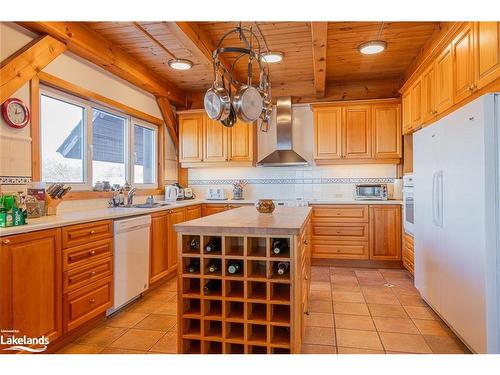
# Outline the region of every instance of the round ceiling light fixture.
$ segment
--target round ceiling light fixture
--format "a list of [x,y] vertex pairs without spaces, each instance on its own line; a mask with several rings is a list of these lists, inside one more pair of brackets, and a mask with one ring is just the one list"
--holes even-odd
[[373,41],[370,41],[362,44],[358,46],[358,49],[360,53],[368,55],[376,54],[381,52],[385,50],[387,46],[387,43],[383,41],[377,40]]
[[168,61],[168,63],[169,67],[176,70],[188,70],[192,68],[193,64],[190,60],[184,59],[172,59]]
[[277,63],[282,61],[284,56],[282,52],[269,51],[269,52],[262,53],[261,56],[262,60],[263,60],[268,63]]

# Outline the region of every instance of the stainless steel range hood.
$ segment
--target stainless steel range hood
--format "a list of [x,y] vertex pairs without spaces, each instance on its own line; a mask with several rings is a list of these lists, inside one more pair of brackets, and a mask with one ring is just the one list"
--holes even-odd
[[301,156],[293,150],[292,143],[293,139],[292,134],[292,106],[291,97],[277,97],[276,115],[277,137],[277,149],[257,163],[257,166],[265,167],[288,166],[303,166],[308,165],[308,162]]

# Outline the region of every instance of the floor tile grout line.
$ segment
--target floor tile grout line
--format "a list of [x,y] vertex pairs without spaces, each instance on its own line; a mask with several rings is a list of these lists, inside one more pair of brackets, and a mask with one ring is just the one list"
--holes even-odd
[[328,267],[328,278],[329,282],[330,290],[332,313],[332,317],[334,324],[333,332],[334,334],[335,344],[335,348],[336,354],[339,354],[338,349],[337,327],[337,322],[335,318],[335,310],[333,296],[332,275],[331,271],[331,267]]

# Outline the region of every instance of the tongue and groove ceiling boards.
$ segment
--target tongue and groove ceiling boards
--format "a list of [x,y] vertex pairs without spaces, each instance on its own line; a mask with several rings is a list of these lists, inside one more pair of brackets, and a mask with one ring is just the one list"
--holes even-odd
[[[270,50],[282,52],[285,58],[279,63],[269,64],[273,97],[284,95],[292,96],[295,102],[306,102],[326,100],[359,99],[397,97],[405,73],[424,46],[440,28],[440,22],[258,22],[258,26]],[[214,81],[210,55],[223,34],[240,24],[236,22],[83,22],[86,28],[118,48],[156,76],[168,83],[186,95],[189,100],[195,100],[194,106],[202,104],[198,100]],[[357,47],[364,42],[377,39],[385,41],[388,45],[384,52],[374,55],[362,55]],[[172,70],[167,63],[172,58],[187,59],[193,62],[193,67],[187,71]],[[247,63],[242,61],[234,65],[237,78],[246,77]],[[237,34],[230,34],[224,44],[240,45]],[[235,56],[226,55],[224,64],[231,64]],[[242,26],[252,26],[258,32],[254,22],[243,22]]]

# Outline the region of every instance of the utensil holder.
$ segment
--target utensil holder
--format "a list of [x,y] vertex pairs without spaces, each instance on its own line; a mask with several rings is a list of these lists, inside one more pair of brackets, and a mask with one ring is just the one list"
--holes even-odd
[[57,207],[62,201],[62,199],[54,199],[47,195],[46,200],[46,215],[50,216],[52,215],[56,215],[57,213]]

